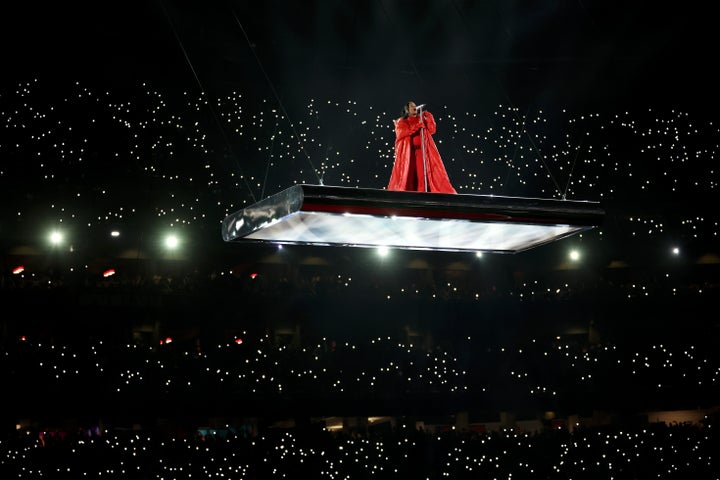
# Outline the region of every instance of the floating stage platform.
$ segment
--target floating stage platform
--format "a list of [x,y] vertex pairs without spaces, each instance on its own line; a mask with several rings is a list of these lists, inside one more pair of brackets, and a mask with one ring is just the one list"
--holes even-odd
[[598,227],[606,214],[599,202],[587,201],[495,196],[491,195],[454,194],[396,191],[333,186],[298,184],[229,215],[222,221],[222,238],[227,242],[252,242],[352,247],[384,247],[402,249],[464,252],[518,253]]

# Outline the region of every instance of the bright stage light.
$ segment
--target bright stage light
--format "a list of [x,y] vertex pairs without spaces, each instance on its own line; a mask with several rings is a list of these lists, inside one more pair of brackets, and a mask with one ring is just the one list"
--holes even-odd
[[179,239],[176,235],[172,234],[171,234],[166,237],[165,242],[166,247],[172,250],[172,249],[176,249],[179,245]]
[[50,235],[50,241],[52,245],[58,245],[62,244],[64,238],[63,234],[57,231],[53,231]]

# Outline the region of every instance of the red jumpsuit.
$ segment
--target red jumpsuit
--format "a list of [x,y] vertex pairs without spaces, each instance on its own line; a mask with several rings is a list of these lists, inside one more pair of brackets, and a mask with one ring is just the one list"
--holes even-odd
[[[436,124],[434,118],[430,112],[423,112],[422,117],[419,115],[415,117],[409,116],[395,121],[395,161],[387,189],[389,190],[446,193],[457,193],[450,181],[432,136],[436,131]],[[424,128],[425,152],[425,162],[423,162],[422,137],[422,129]],[[424,169],[427,177],[427,189],[423,176]]]

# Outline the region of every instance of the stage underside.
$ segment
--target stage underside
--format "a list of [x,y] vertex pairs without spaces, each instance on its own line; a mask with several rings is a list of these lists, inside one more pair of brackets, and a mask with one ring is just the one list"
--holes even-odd
[[479,195],[408,192],[300,184],[289,188],[227,216],[222,222],[222,238],[228,242],[262,242],[266,243],[356,247],[381,247],[420,250],[517,253],[600,226],[605,213],[598,202]]

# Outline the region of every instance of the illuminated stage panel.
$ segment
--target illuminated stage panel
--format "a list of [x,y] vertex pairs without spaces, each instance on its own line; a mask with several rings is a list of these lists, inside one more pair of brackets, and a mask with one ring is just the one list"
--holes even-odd
[[247,241],[276,243],[365,247],[387,246],[397,248],[424,250],[517,253],[598,226],[605,213],[596,202],[458,194],[445,194],[309,185],[296,185],[230,215],[223,220],[222,233],[224,241]]

